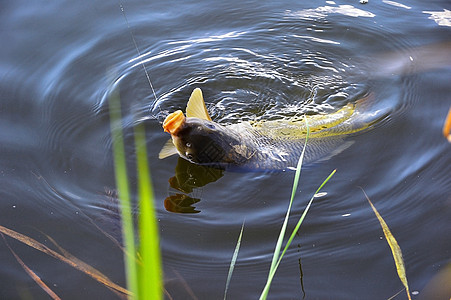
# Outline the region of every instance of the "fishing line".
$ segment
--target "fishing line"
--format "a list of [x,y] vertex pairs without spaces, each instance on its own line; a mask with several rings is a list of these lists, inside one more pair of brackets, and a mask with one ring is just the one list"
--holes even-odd
[[[141,53],[138,46],[136,41],[125,13],[124,6],[123,8],[122,2],[118,1],[119,5],[120,8],[125,21],[131,37],[139,58],[140,59],[140,63],[142,66],[144,70],[146,77],[148,81],[154,97],[155,99],[155,104],[158,103],[158,99],[155,92],[153,85],[151,82],[149,74],[142,58]],[[152,105],[152,109],[153,111],[153,107]]]

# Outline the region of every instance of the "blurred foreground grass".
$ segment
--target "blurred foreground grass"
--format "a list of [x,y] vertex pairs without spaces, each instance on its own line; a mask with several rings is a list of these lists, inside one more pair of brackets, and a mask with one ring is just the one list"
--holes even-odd
[[134,299],[162,299],[163,292],[161,258],[159,244],[159,237],[154,204],[154,199],[150,171],[148,165],[144,124],[139,123],[135,126],[134,131],[137,173],[138,177],[138,197],[139,215],[137,229],[135,226],[130,195],[130,184],[128,179],[122,127],[121,106],[119,92],[115,89],[109,98],[110,118],[116,185],[120,202],[120,207],[124,245],[125,249],[124,256],[127,280],[127,286]]

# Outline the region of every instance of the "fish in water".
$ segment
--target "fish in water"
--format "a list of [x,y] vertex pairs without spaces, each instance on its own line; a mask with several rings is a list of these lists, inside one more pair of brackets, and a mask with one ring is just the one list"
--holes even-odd
[[343,138],[347,135],[364,130],[376,121],[375,114],[365,113],[365,109],[372,95],[370,94],[354,103],[349,103],[333,113],[307,116],[306,120],[302,117],[294,117],[275,120],[252,122],[248,121],[230,125],[222,125],[213,121],[209,115],[200,89],[196,88],[192,93],[186,108],[186,117],[180,109],[168,115],[163,123],[163,130],[171,134],[171,138],[162,149],[159,155],[160,159],[176,154],[195,164],[217,167],[223,169],[272,170],[281,170],[290,169],[295,167],[304,146],[308,126],[309,134],[304,161],[311,162],[327,158],[349,147],[352,142],[344,142]]

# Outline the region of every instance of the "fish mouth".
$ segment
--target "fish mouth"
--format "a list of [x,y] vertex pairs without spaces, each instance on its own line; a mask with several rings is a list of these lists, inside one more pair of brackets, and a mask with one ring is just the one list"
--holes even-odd
[[176,135],[178,131],[182,128],[182,126],[185,122],[185,117],[182,111],[181,110],[177,110],[167,116],[163,123],[163,127],[164,131],[169,133],[172,135]]

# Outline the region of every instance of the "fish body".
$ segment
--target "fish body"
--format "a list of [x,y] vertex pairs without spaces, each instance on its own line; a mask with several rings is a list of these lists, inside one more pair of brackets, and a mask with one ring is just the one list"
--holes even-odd
[[295,167],[303,148],[308,129],[309,133],[305,156],[306,162],[324,159],[346,148],[351,144],[343,142],[343,137],[349,134],[364,130],[371,124],[366,115],[361,113],[362,107],[367,103],[368,97],[361,99],[354,104],[350,103],[335,112],[325,115],[316,115],[304,117],[295,117],[276,120],[252,122],[248,121],[230,125],[222,125],[212,121],[205,106],[201,90],[195,88],[188,102],[185,117],[182,111],[177,111],[167,116],[163,124],[164,130],[170,133],[172,138],[163,148],[158,157],[163,158],[173,154],[178,154],[183,158],[196,164],[213,166],[224,169],[275,170],[283,170]]

